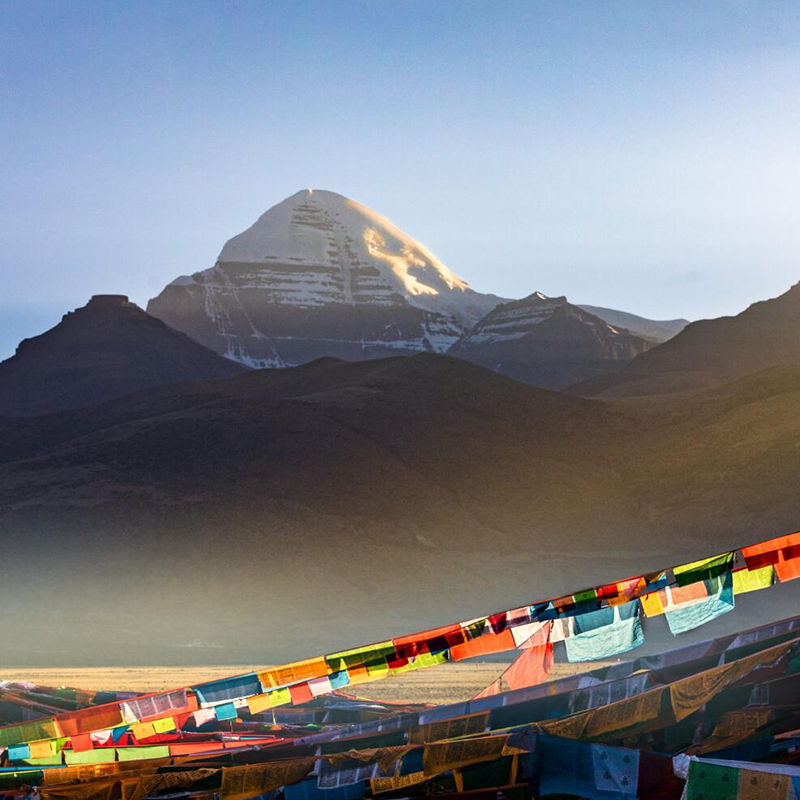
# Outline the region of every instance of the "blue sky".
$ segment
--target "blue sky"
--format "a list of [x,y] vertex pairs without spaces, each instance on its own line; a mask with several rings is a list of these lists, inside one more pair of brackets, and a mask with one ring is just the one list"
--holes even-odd
[[800,103],[800,3],[764,0],[585,2],[431,0],[291,2],[49,2],[3,0],[0,9],[0,358],[9,355],[20,338],[40,332],[96,292],[126,293],[142,305],[174,277],[211,266],[226,239],[249,226],[262,211],[301,188],[324,188],[346,194],[384,214],[426,245],[478,290],[519,297],[536,290],[655,317],[704,317],[737,312],[756,299],[778,294],[800,278]]

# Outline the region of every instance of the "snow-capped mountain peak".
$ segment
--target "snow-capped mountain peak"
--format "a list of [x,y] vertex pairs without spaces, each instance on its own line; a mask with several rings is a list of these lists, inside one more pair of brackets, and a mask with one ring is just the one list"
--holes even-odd
[[223,354],[253,366],[280,366],[299,363],[327,355],[353,359],[422,351],[443,352],[499,302],[500,298],[475,292],[427,248],[377,212],[330,190],[302,190],[267,210],[251,227],[226,242],[214,267],[174,281],[147,306],[150,312]]

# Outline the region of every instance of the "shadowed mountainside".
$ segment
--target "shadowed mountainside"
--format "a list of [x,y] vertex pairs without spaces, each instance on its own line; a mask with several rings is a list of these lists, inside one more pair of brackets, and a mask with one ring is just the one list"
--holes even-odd
[[659,413],[533,389],[457,359],[421,355],[355,363],[324,359],[299,368],[251,372],[228,380],[158,387],[98,406],[36,418],[0,420],[0,518],[4,555],[0,568],[7,603],[1,630],[18,645],[6,659],[139,662],[246,660],[273,662],[458,619],[699,556],[796,527],[800,509],[793,487],[800,472],[800,370],[780,370],[754,375]]
[[638,354],[653,346],[652,342],[634,335],[624,328],[615,328],[602,319],[568,302],[565,297],[549,297],[537,292],[523,299],[498,305],[449,348],[448,354],[488,368],[525,383],[547,389],[562,390],[575,383],[595,375],[616,372]]
[[754,303],[738,315],[690,323],[674,338],[638,356],[617,374],[595,377],[572,387],[572,391],[589,396],[635,396],[694,391],[713,386],[738,377],[781,364],[800,364],[800,283],[778,297]]
[[39,336],[22,341],[14,356],[0,363],[0,414],[31,416],[96,404],[140,390],[159,385],[190,380],[208,380],[233,376],[246,371],[245,367],[222,357],[149,315],[120,295],[100,295],[92,298],[87,305],[65,315],[59,324]]

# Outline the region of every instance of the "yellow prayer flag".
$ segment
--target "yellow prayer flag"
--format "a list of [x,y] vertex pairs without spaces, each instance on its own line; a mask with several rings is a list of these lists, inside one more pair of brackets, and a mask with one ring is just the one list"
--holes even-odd
[[734,595],[755,591],[772,586],[775,582],[774,566],[770,564],[766,566],[752,571],[745,568],[733,572],[733,589]]
[[282,688],[268,693],[268,696],[270,707],[275,707],[292,702],[291,694],[289,688]]
[[152,723],[155,733],[163,733],[175,730],[176,726],[174,719],[175,718],[169,717],[154,720]]
[[381,658],[375,661],[369,662],[366,665],[367,673],[371,679],[379,679],[388,676],[389,672],[389,666],[387,661],[385,658]]
[[247,698],[247,703],[250,714],[258,714],[272,707],[268,693],[256,695]]
[[133,724],[130,729],[134,737],[138,740],[140,740],[154,736],[156,732],[152,722],[141,723]]
[[664,607],[660,596],[660,592],[656,591],[646,595],[643,595],[640,599],[644,613],[648,617],[658,616],[664,613]]
[[45,740],[41,741],[34,741],[29,744],[30,750],[30,757],[35,759],[48,757],[54,754],[54,743],[50,740]]

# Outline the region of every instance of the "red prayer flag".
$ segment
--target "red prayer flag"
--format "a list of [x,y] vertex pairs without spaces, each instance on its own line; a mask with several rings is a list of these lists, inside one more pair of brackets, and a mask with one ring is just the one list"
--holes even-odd
[[289,687],[292,703],[296,705],[309,702],[313,699],[313,695],[307,682],[295,685]]
[[800,532],[794,533],[741,549],[748,569],[753,570],[773,564],[779,580],[783,582],[800,577]]
[[93,749],[94,744],[89,734],[83,734],[71,737],[72,750],[75,752],[85,752]]
[[472,699],[476,699],[493,695],[503,692],[535,685],[543,682],[551,671],[554,658],[553,645],[548,642],[547,644],[534,646],[524,649],[522,653],[502,675],[485,689]]

